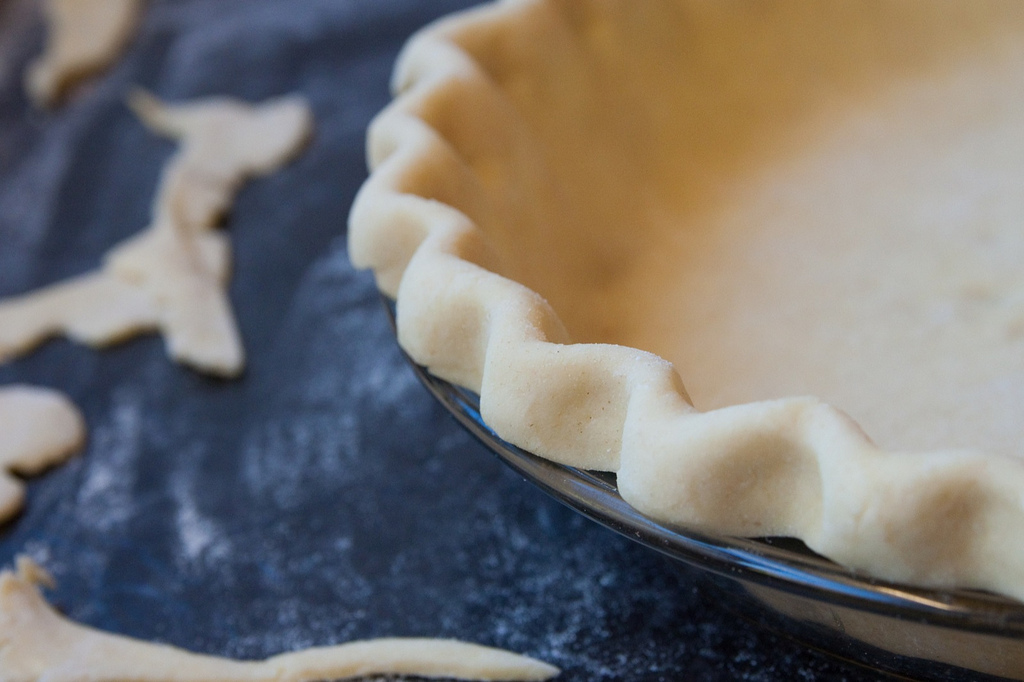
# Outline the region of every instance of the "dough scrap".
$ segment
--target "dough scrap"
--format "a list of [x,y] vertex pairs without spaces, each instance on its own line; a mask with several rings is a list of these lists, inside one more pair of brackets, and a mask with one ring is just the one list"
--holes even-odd
[[47,573],[30,560],[20,556],[17,571],[0,572],[0,682],[136,682],[309,682],[391,674],[476,680],[543,680],[552,678],[561,671],[538,660],[497,649],[453,640],[418,638],[385,638],[361,641],[282,654],[260,661],[240,661],[193,653],[172,646],[150,643],[89,628],[62,617],[44,600],[36,584],[53,584]]
[[0,521],[10,518],[21,508],[24,498],[24,485],[9,472],[25,475],[34,475],[48,467],[63,462],[83,445],[86,433],[85,421],[77,409],[63,394],[50,389],[18,385],[0,388]]
[[48,338],[60,334],[98,348],[140,333],[158,330],[165,335],[169,356],[199,371],[225,377],[237,376],[244,368],[244,351],[225,289],[230,275],[230,242],[223,232],[213,230],[246,178],[269,173],[292,158],[308,140],[313,125],[308,105],[299,96],[288,96],[253,105],[227,98],[212,98],[171,106],[140,90],[130,97],[129,105],[152,131],[179,140],[181,146],[165,167],[155,198],[152,223],[148,228],[110,249],[100,270],[0,302],[0,363],[27,352]]
[[[354,265],[373,269],[380,289],[397,300],[397,337],[407,354],[435,375],[479,393],[481,416],[500,437],[540,456],[573,467],[617,472],[618,491],[628,504],[661,523],[723,535],[798,537],[820,554],[876,578],[942,588],[986,589],[1024,601],[1024,460],[954,443],[920,452],[876,444],[841,409],[793,390],[698,410],[673,365],[617,333],[627,316],[655,309],[647,321],[685,332],[721,318],[722,304],[772,291],[751,274],[780,254],[814,259],[778,241],[759,251],[737,237],[738,276],[730,288],[708,289],[709,278],[678,255],[708,251],[717,233],[704,230],[716,205],[728,219],[754,206],[763,212],[741,223],[750,230],[773,219],[785,228],[814,213],[798,202],[790,214],[783,205],[786,190],[804,202],[834,201],[843,194],[768,186],[757,204],[741,191],[748,172],[785,180],[774,172],[833,122],[829,116],[864,115],[856,134],[879,127],[869,105],[889,93],[915,93],[905,86],[978,64],[978,78],[960,81],[972,105],[960,110],[924,87],[921,111],[945,114],[901,119],[923,131],[943,120],[987,133],[965,141],[1000,161],[1019,163],[1021,148],[987,135],[1008,110],[990,87],[969,88],[996,73],[1017,84],[1024,70],[1024,23],[1016,2],[859,2],[743,3],[508,0],[454,15],[425,29],[407,43],[393,73],[394,100],[370,125],[367,142],[371,173],[350,210],[349,253]],[[990,197],[1019,197],[1012,172],[1004,185],[983,186],[986,175],[954,157],[937,193],[953,200],[923,205],[924,243],[947,240],[948,218],[970,220],[993,253],[1007,255],[1000,229],[1018,234],[1021,213]],[[967,283],[953,311],[939,305],[919,347],[942,338],[952,314],[999,306],[997,331],[1020,343],[1019,299],[982,280]],[[913,173],[880,176],[856,136],[843,141],[842,171],[866,178],[864,191],[833,207],[840,220],[889,193],[902,198],[918,179]],[[729,318],[748,358],[767,351],[742,324],[786,328],[785,306],[765,295],[756,314]],[[668,256],[660,270],[680,279],[689,298],[708,304],[689,315],[653,283],[653,261]],[[750,371],[724,355],[698,356],[707,377],[730,375],[742,386]],[[828,221],[817,220],[807,232],[837,251],[849,250]],[[805,320],[822,321],[867,299],[854,288],[849,296]],[[894,272],[851,256],[843,265],[864,265],[869,279],[890,280]],[[892,254],[917,255],[895,229],[882,244]],[[1008,377],[979,377],[1014,396],[1024,372]],[[853,357],[864,348],[839,335],[827,350]],[[831,274],[827,264],[801,285],[813,294]],[[901,297],[873,321],[907,317]],[[805,338],[786,347],[799,361],[810,354]],[[970,394],[950,392],[959,409],[974,409]],[[1017,142],[1021,109],[1012,109],[1009,125]],[[955,272],[964,265],[955,258],[935,268]],[[912,365],[922,354],[912,348],[899,362]],[[646,286],[619,291],[634,276]],[[842,381],[862,380],[854,369]],[[818,165],[800,171],[814,178]]]
[[26,90],[35,105],[41,108],[54,106],[75,83],[109,66],[119,55],[131,37],[141,14],[143,0],[44,0],[43,6],[49,29],[44,53],[28,67],[25,77]]

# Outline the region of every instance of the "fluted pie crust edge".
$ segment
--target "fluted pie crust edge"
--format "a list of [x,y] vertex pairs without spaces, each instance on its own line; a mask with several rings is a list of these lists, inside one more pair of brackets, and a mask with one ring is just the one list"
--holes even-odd
[[535,291],[500,274],[500,261],[474,219],[488,211],[475,170],[444,132],[424,122],[440,109],[481,112],[473,133],[500,140],[531,136],[529,129],[509,131],[510,117],[493,114],[509,109],[505,93],[461,45],[494,32],[496,27],[545,20],[550,2],[517,0],[490,5],[446,18],[415,35],[402,52],[393,77],[394,101],[373,120],[368,133],[369,177],[354,202],[349,221],[349,254],[355,266],[374,270],[380,290],[397,301],[398,341],[410,356],[434,375],[479,393],[482,417],[502,438],[539,456],[578,468],[616,472],[620,496],[639,511],[662,522],[731,536],[794,536],[831,560],[878,578],[924,586],[985,589],[1024,600],[1024,464],[1011,458],[964,451],[897,453],[881,450],[842,412],[815,398],[799,397],[738,405],[704,412],[694,409],[672,364],[655,355],[623,346],[574,343],[551,306]]

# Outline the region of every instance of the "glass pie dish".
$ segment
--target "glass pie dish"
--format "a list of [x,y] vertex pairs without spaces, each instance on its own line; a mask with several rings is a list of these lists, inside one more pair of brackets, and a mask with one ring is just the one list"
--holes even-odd
[[730,591],[811,632],[804,638],[884,669],[912,659],[1004,676],[1020,674],[1014,649],[1020,605],[980,590],[1024,599],[1024,463],[1016,409],[1024,397],[1024,236],[1014,227],[1024,215],[1014,184],[1024,172],[1023,99],[1015,85],[1024,74],[1024,16],[1012,2],[868,2],[711,4],[681,0],[505,0],[439,21],[408,41],[393,75],[394,100],[371,124],[368,135],[369,176],[350,213],[349,253],[355,265],[373,269],[380,290],[394,301],[397,339],[437,396],[478,436],[539,485],[585,513],[665,552],[731,578]]
[[[430,374],[406,354],[406,359],[423,385],[464,427],[511,468],[557,500],[603,526],[690,567],[698,568],[704,585],[719,592],[724,606],[751,620],[830,653],[875,669],[912,678],[961,680],[966,671],[999,679],[1024,679],[1024,604],[995,595],[970,590],[934,591],[880,581],[856,573],[814,554],[801,542],[786,538],[746,538],[722,536],[668,526],[638,512],[619,497],[614,474],[582,470],[538,457],[500,438],[480,417],[478,395]],[[385,298],[384,307],[394,326],[394,304]]]

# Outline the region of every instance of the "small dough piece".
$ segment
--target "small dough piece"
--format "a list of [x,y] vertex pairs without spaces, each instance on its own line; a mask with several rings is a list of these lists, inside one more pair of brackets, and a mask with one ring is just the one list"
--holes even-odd
[[153,300],[137,287],[103,271],[97,271],[43,288],[33,293],[14,297],[0,302],[0,363],[28,352],[45,339],[62,333],[74,340],[96,347],[107,345],[141,332],[157,329],[159,325],[159,315]]
[[45,571],[26,558],[18,558],[18,572],[0,572],[0,682],[127,682],[307,682],[389,674],[480,680],[545,680],[553,677],[561,671],[540,661],[501,650],[452,640],[417,638],[392,638],[361,641],[279,655],[262,661],[239,661],[192,653],[172,646],[149,643],[88,628],[62,617],[43,599],[35,583],[52,583]]
[[107,67],[116,59],[131,37],[138,22],[143,2],[139,0],[44,0],[43,5],[49,28],[44,54],[29,66],[25,78],[25,87],[33,102],[40,108],[54,106],[74,83]]
[[130,106],[152,130],[179,140],[180,148],[166,166],[156,196],[151,226],[116,246],[106,256],[101,270],[0,302],[0,362],[23,354],[50,337],[61,334],[96,347],[120,341],[141,332],[159,330],[166,336],[169,356],[202,372],[227,377],[237,376],[244,368],[244,351],[225,289],[230,277],[230,244],[224,232],[213,231],[246,178],[271,172],[292,158],[311,136],[312,118],[306,101],[293,95],[254,105],[226,98],[212,98],[181,105],[166,105],[141,90],[130,97]]
[[0,389],[0,521],[8,519],[21,508],[24,497],[24,485],[8,472],[33,476],[46,468],[65,460],[82,446],[86,432],[84,420],[75,406],[62,393],[49,389],[25,386],[11,386]]

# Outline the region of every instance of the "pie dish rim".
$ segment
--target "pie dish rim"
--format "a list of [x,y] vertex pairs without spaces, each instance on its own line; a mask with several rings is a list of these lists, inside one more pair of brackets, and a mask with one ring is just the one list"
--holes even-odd
[[[456,206],[403,189],[408,176],[424,170],[428,154],[452,156],[441,134],[416,115],[415,103],[456,83],[480,78],[475,62],[447,36],[454,28],[487,17],[513,16],[521,9],[543,5],[542,0],[507,0],[450,16],[420,31],[404,48],[393,77],[394,100],[370,125],[367,154],[372,172],[354,201],[349,223],[349,254],[356,266],[373,268],[382,292],[397,298],[398,337],[404,351],[433,374],[479,393],[485,418],[501,437],[543,457],[575,467],[618,471],[621,489],[635,489],[657,477],[626,459],[621,465],[617,450],[625,453],[628,432],[634,459],[650,458],[644,447],[646,426],[674,423],[693,415],[721,417],[732,430],[728,447],[741,448],[778,436],[794,448],[812,451],[829,497],[833,524],[842,528],[813,548],[846,564],[892,581],[946,587],[966,584],[1024,598],[1024,576],[991,577],[980,551],[965,573],[957,566],[932,569],[934,562],[911,556],[919,565],[907,567],[899,540],[879,540],[874,529],[876,555],[861,561],[862,546],[845,540],[864,537],[858,515],[853,532],[843,527],[849,501],[843,499],[851,459],[889,468],[868,474],[878,480],[913,469],[915,462],[899,461],[875,446],[847,416],[819,401],[804,399],[743,405],[700,413],[694,410],[668,361],[631,348],[571,342],[555,313],[539,294],[488,269],[476,225]],[[1000,492],[990,505],[1005,504],[1006,492],[1018,478],[1024,482],[1024,464],[1011,460],[942,452],[945,457],[929,460],[928,470],[939,469],[939,476],[981,479],[985,493]],[[592,381],[598,395],[562,408],[557,377],[537,379],[540,390],[514,405],[497,404],[517,391],[495,388],[529,384],[554,355],[568,364],[576,384]],[[634,424],[594,430],[594,403],[620,377],[629,390],[626,406],[617,407],[619,418],[627,411]],[[519,424],[523,404],[534,409],[530,417],[591,425],[568,434],[561,428],[553,440]],[[680,502],[642,507],[629,494],[640,511],[678,526],[692,526],[687,517],[672,517]],[[462,297],[467,289],[480,310],[456,311],[461,317],[453,322],[452,289]],[[1013,543],[1000,543],[986,537],[985,553],[1009,553]],[[672,402],[669,418],[653,409],[652,395]],[[457,336],[473,337],[456,352],[445,345]],[[806,535],[777,531],[785,522],[767,520],[771,535]],[[686,434],[670,443],[694,448],[697,441]],[[661,461],[687,459],[659,446]],[[724,521],[713,531],[736,536],[735,527]],[[903,488],[912,489],[917,473],[912,470]],[[911,524],[896,534],[924,532]],[[501,346],[502,362],[493,359],[495,346]],[[887,566],[886,552],[893,551],[897,559]],[[712,438],[722,435],[718,425],[711,425]],[[914,508],[909,521],[925,516]],[[429,168],[436,174],[443,164]]]

